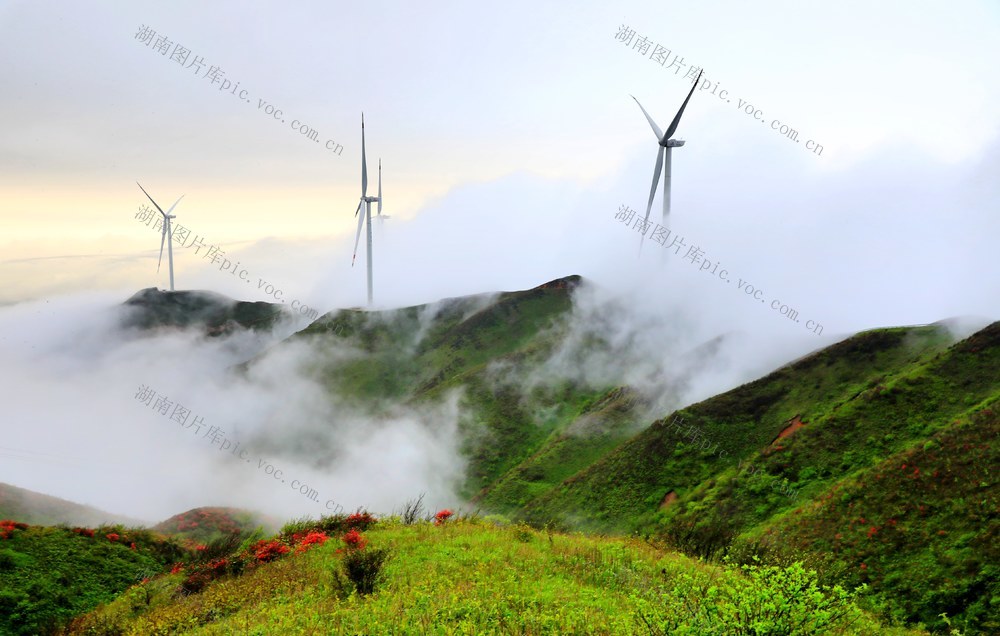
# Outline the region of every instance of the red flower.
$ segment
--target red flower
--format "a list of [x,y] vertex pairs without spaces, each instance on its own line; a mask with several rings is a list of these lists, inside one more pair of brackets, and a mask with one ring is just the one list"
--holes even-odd
[[304,537],[296,550],[297,554],[307,550],[309,546],[317,544],[321,545],[326,542],[329,538],[324,532],[310,532]]
[[12,520],[4,520],[0,522],[0,539],[6,539],[10,537],[15,529],[24,529],[28,528],[28,524],[14,521]]
[[176,574],[182,571],[185,565],[181,562],[177,562],[179,563],[174,564],[170,571],[170,574]]
[[439,525],[443,523],[449,519],[454,513],[449,509],[443,509],[435,514],[435,525]]
[[357,528],[363,531],[378,520],[368,512],[356,512],[348,516],[345,522],[346,528]]
[[91,538],[94,536],[94,530],[86,528],[74,527],[71,531],[79,535]]
[[109,533],[105,535],[107,539],[112,542],[116,542],[119,540],[120,536],[116,533]]
[[367,545],[367,541],[356,529],[352,529],[343,536],[342,539],[350,548],[361,550]]
[[137,550],[136,545],[133,541],[130,545],[130,549],[133,550]]
[[255,557],[258,561],[263,562],[271,561],[290,551],[288,546],[276,540],[266,541],[268,540],[259,540],[252,549]]

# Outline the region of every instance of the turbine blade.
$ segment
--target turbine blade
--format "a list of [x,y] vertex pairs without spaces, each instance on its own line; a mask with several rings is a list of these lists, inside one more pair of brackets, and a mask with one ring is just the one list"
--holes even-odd
[[657,125],[648,113],[642,106],[634,96],[632,96],[633,98],[639,106],[653,130],[656,136],[658,141],[664,140],[663,132]]
[[665,148],[661,146],[658,150],[652,183],[645,217],[645,221],[648,222],[651,210],[652,203],[661,173],[663,165]]
[[167,233],[167,223],[165,222],[163,226],[163,230],[161,234],[161,242],[160,253],[159,255],[157,272],[159,272],[162,260],[163,248]]
[[146,195],[154,205],[160,212],[162,215],[166,216],[166,215],[160,207],[144,189],[137,181],[137,184],[140,188]]
[[[365,219],[365,215],[358,214],[358,223],[357,230],[356,239],[353,256],[352,257],[352,268],[355,261],[361,233],[362,227]],[[361,207],[361,203],[359,201],[359,212]]]
[[365,142],[364,124],[363,113],[362,114],[362,187],[363,191],[362,196],[366,196],[367,188],[367,170],[366,165]]
[[382,198],[381,175],[381,159],[379,159],[378,182],[378,202],[377,211],[378,215],[381,215],[382,205]]
[[664,140],[671,138],[677,128],[682,115],[694,91],[697,86],[703,71],[700,71],[690,91],[669,127],[664,138]]
[[181,195],[181,196],[170,208],[166,213],[166,215],[169,215],[179,202],[186,195]]

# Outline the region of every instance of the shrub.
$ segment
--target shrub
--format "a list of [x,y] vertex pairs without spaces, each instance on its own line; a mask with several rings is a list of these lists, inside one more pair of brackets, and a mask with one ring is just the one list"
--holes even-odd
[[301,539],[296,549],[296,553],[300,553],[306,551],[309,547],[309,546],[318,544],[321,545],[326,542],[329,538],[324,532],[311,532]]
[[514,537],[517,541],[525,543],[530,542],[534,539],[534,534],[530,527],[525,524],[519,524],[512,529]]
[[0,539],[8,539],[13,533],[16,528],[22,530],[28,528],[28,524],[18,522],[11,520],[0,521]]
[[347,545],[349,549],[356,550],[363,550],[367,544],[367,540],[356,530],[352,529],[343,536],[342,539]]
[[851,593],[840,587],[819,587],[814,569],[807,571],[799,562],[786,567],[742,565],[743,576],[726,571],[717,581],[718,570],[709,581],[698,581],[689,573],[682,573],[675,579],[673,589],[663,597],[663,605],[650,608],[650,615],[640,609],[639,617],[651,634],[694,633],[716,633],[720,624],[732,631],[726,633],[819,635],[842,632],[863,617],[853,601],[864,589],[864,585]]
[[389,556],[389,551],[385,549],[378,549],[366,550],[359,549],[350,551],[344,558],[343,566],[347,577],[353,584],[359,595],[371,594],[382,578],[382,568]]
[[434,514],[435,525],[440,525],[446,522],[454,513],[449,509],[443,509]]
[[408,501],[404,506],[402,517],[403,525],[412,525],[420,518],[423,507],[423,499],[424,495],[422,492],[416,500]]
[[345,526],[349,529],[356,529],[364,532],[377,522],[377,519],[372,515],[366,511],[360,511],[350,514],[345,521]]
[[199,549],[194,559],[194,563],[206,563],[230,556],[238,551],[247,536],[237,532],[217,537]]
[[259,540],[252,549],[254,556],[259,562],[269,562],[289,552],[289,547],[277,540]]

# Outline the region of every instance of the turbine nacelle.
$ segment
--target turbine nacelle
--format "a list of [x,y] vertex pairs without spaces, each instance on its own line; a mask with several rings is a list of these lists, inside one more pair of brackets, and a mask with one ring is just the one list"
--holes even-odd
[[685,140],[669,139],[664,143],[660,145],[667,147],[679,147],[685,145]]

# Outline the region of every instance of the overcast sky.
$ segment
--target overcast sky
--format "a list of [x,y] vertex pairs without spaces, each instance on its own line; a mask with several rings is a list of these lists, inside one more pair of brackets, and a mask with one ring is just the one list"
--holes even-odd
[[[800,339],[804,329],[769,308],[775,299],[823,326],[827,339],[878,326],[924,323],[960,314],[1000,319],[1000,275],[995,246],[1000,230],[1000,6],[995,1],[577,2],[514,1],[488,5],[464,2],[72,2],[2,0],[0,9],[0,303],[65,321],[52,307],[116,304],[142,288],[168,286],[166,259],[157,273],[160,234],[134,217],[145,201],[136,180],[165,208],[182,195],[174,221],[202,239],[205,249],[174,247],[176,288],[213,290],[242,300],[298,301],[323,311],[365,304],[364,247],[351,267],[361,168],[360,118],[365,113],[370,194],[375,194],[378,159],[382,159],[385,223],[375,227],[375,305],[390,308],[469,293],[528,288],[562,275],[582,274],[608,289],[628,290],[655,308],[685,306],[715,331],[778,332]],[[674,152],[671,229],[728,273],[728,282],[650,243],[638,256],[638,233],[613,218],[621,205],[644,213],[658,144],[631,94],[666,128],[690,87],[692,67],[706,69],[676,134],[688,142]],[[224,257],[248,272],[245,280],[221,268]],[[219,263],[204,257],[212,245],[220,251]]]

